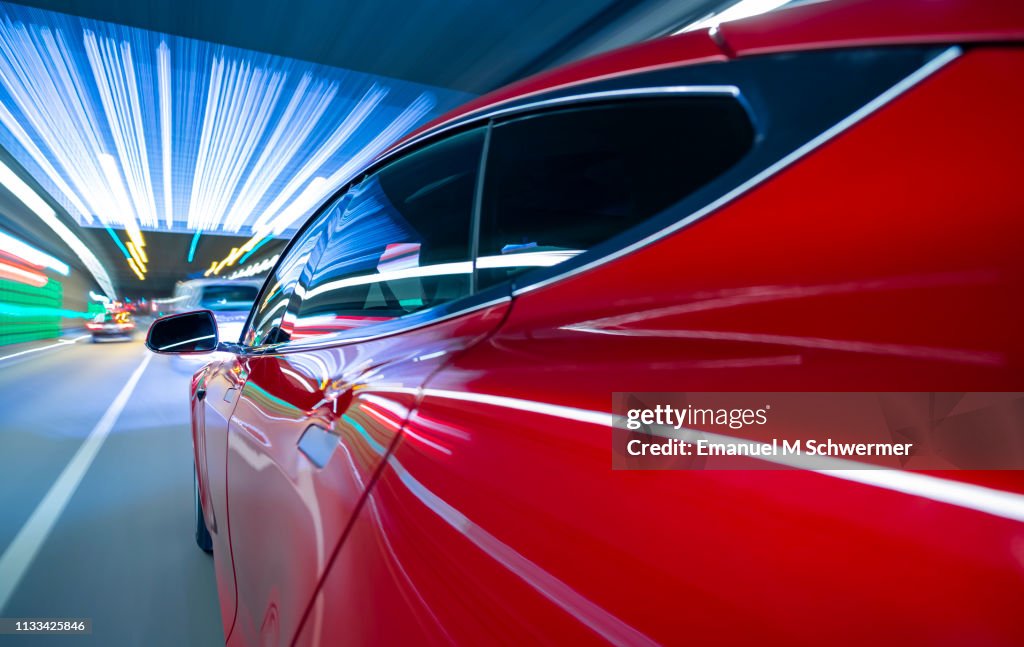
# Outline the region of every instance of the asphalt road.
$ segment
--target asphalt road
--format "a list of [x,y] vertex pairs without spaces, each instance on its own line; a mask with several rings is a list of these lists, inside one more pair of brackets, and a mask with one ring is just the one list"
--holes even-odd
[[141,342],[92,344],[87,338],[71,343],[42,342],[28,346],[0,347],[0,618],[92,618],[91,636],[32,636],[0,635],[0,645],[223,645],[212,558],[198,549],[193,541],[192,462],[187,403],[189,376],[198,366],[162,356],[149,357]]

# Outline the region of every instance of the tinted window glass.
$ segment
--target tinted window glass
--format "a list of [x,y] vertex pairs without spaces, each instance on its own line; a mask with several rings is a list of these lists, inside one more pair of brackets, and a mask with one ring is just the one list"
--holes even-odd
[[470,234],[474,193],[484,135],[482,129],[460,134],[406,156],[375,173],[348,191],[339,203],[339,216],[329,221],[329,242],[308,282],[303,281],[302,299],[292,337],[297,338],[332,333],[399,317],[470,294],[471,257]]
[[555,265],[622,232],[687,196],[734,164],[751,146],[754,134],[747,115],[736,99],[725,96],[648,99],[562,110],[517,119],[494,126],[488,155],[477,269],[481,288],[501,282],[531,267]]
[[288,340],[288,334],[282,326],[292,296],[303,272],[312,261],[321,253],[326,240],[325,236],[326,224],[332,212],[330,211],[312,225],[296,240],[267,281],[264,292],[260,295],[244,338],[246,344],[254,346],[279,343]]

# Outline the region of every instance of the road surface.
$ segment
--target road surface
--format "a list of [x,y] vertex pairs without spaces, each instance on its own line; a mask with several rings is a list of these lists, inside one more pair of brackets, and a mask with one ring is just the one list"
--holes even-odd
[[163,356],[150,356],[141,342],[93,344],[85,337],[74,343],[49,341],[31,345],[0,347],[0,618],[92,618],[91,636],[0,636],[0,645],[223,645],[212,558],[198,549],[193,541],[192,462],[187,403],[189,376],[199,366]]

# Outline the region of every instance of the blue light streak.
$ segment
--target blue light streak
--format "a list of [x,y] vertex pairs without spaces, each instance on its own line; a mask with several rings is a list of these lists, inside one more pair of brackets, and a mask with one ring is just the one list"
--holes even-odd
[[110,226],[105,227],[107,232],[113,240],[124,255],[126,259],[131,259],[131,255],[128,250],[119,238],[112,229]]
[[197,230],[191,242],[190,248],[188,253],[187,262],[191,263],[193,262],[197,246],[199,239],[202,233],[202,230]]
[[252,254],[256,252],[257,250],[268,242],[274,238],[271,236],[267,236],[254,246],[240,258],[239,265],[244,264]]

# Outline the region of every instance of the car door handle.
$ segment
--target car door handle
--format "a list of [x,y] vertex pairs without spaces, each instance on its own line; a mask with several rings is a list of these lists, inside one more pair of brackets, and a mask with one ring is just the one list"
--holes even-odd
[[343,383],[329,385],[324,392],[324,402],[333,410],[336,415],[340,415],[346,412],[350,405],[352,404],[354,392],[356,385],[352,383],[342,382]]

